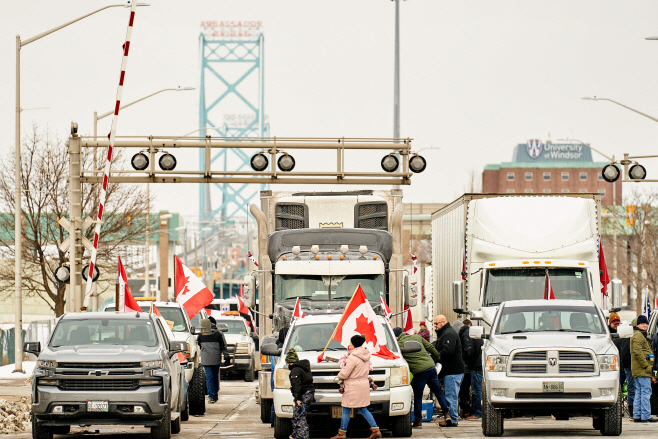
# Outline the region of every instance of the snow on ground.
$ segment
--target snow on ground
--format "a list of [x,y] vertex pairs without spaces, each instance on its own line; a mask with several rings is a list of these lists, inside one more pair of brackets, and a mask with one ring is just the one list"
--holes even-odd
[[15,433],[15,432],[28,431],[30,428],[30,409],[27,398],[21,398],[20,401],[11,403],[4,399],[0,399],[0,434]]
[[23,361],[22,365],[23,369],[26,373],[25,374],[19,373],[14,373],[15,368],[15,364],[9,364],[5,366],[0,367],[0,378],[6,379],[7,378],[21,378],[25,379],[30,377],[33,373],[34,368],[37,362],[33,361]]

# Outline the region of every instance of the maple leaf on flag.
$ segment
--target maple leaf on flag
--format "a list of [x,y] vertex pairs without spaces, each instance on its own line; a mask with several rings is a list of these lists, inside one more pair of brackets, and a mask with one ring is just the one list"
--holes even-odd
[[366,338],[366,342],[372,342],[374,346],[376,343],[377,339],[373,322],[368,322],[368,318],[364,315],[360,315],[362,316],[356,318],[356,326],[355,331]]
[[175,255],[175,279],[174,283],[175,288],[174,292],[175,294],[175,298],[177,298],[179,294],[184,294],[190,291],[188,286],[189,282],[190,276],[185,276],[185,272],[182,261]]

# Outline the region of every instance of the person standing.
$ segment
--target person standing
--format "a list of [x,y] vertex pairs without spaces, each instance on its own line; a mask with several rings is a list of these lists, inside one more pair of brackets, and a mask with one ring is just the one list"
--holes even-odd
[[306,417],[306,413],[314,399],[314,393],[313,376],[311,372],[310,364],[309,360],[299,360],[297,353],[294,349],[290,349],[287,354],[285,360],[290,371],[289,378],[291,385],[291,390],[294,401],[294,406],[292,422],[293,428],[290,438],[295,439],[309,439],[309,429]]
[[435,363],[439,362],[439,355],[434,346],[418,335],[409,335],[405,333],[402,328],[396,327],[393,331],[398,341],[399,346],[402,347],[406,341],[418,341],[421,345],[421,351],[413,353],[403,354],[404,359],[407,361],[410,371],[413,376],[411,383],[414,396],[414,419],[413,428],[422,428],[422,399],[425,386],[429,386],[431,391],[436,395],[442,410],[447,419],[449,417],[447,401],[438,381],[435,367]]
[[482,348],[485,340],[480,339],[470,339],[469,333],[472,322],[468,319],[463,321],[466,336],[471,340],[473,349],[469,352],[471,356],[463,349],[464,361],[470,372],[470,381],[472,400],[470,413],[463,419],[470,420],[474,420],[481,419],[482,415],[482,381],[483,377],[482,362]]
[[431,334],[426,325],[426,321],[421,321],[420,324],[420,332],[417,334],[426,340],[426,341],[431,343]]
[[[635,380],[632,373],[632,365],[630,347],[631,338],[613,339],[613,341],[618,340],[620,341],[619,345],[615,344],[619,349],[621,369],[624,373],[624,377],[626,381],[628,408],[629,418],[634,420],[633,406],[635,395]],[[631,324],[634,331],[637,329],[636,324],[636,319],[632,319]],[[611,317],[616,313],[612,313]],[[620,374],[620,380],[621,378],[621,372]]]
[[648,323],[648,319],[644,314],[637,317],[637,324],[630,341],[631,363],[632,375],[635,380],[635,396],[633,404],[633,417],[635,422],[658,422],[658,419],[651,418],[651,406],[650,401],[652,376],[654,357],[649,340],[647,336]]
[[337,435],[330,439],[346,439],[346,432],[350,419],[351,410],[354,409],[362,415],[371,427],[371,434],[368,439],[373,439],[382,437],[380,430],[368,408],[370,404],[370,386],[368,376],[370,369],[370,361],[371,355],[368,349],[362,345],[365,343],[365,337],[358,335],[354,335],[351,339],[345,365],[338,374],[337,378],[344,381],[344,391],[341,402],[342,410],[342,414],[340,428]]
[[458,422],[458,397],[461,385],[464,375],[464,365],[462,357],[462,348],[459,336],[447,321],[446,317],[442,315],[438,315],[434,320],[434,327],[436,334],[436,338],[434,345],[440,356],[440,363],[442,367],[438,378],[443,378],[445,395],[449,406],[449,419],[439,423],[440,426],[457,426]]
[[200,347],[201,353],[201,364],[203,365],[206,377],[206,385],[210,404],[216,403],[218,399],[219,381],[219,373],[221,362],[222,354],[226,349],[226,343],[223,334],[217,330],[212,330],[210,319],[203,319],[200,324],[201,330],[201,335],[197,337],[197,342]]

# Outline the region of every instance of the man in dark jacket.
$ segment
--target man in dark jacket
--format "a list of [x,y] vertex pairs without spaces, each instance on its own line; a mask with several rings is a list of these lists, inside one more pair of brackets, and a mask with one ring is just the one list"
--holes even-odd
[[436,339],[434,345],[440,356],[440,363],[442,367],[438,378],[443,378],[444,382],[445,395],[449,406],[450,421],[446,420],[447,425],[457,425],[458,421],[458,397],[460,388],[464,375],[464,365],[462,357],[462,346],[459,336],[456,331],[452,328],[443,315],[438,315],[434,320],[434,328],[436,332]]
[[218,399],[219,381],[219,373],[223,351],[227,356],[226,347],[226,343],[223,335],[220,331],[211,329],[211,322],[208,318],[201,321],[201,334],[196,338],[201,351],[201,364],[203,365],[206,377],[206,383],[209,399],[209,403],[216,403]]
[[434,346],[418,335],[411,335],[404,333],[402,328],[397,327],[393,330],[400,347],[404,346],[406,341],[418,341],[421,345],[421,352],[403,354],[404,359],[407,361],[410,371],[413,376],[411,384],[414,395],[414,419],[413,428],[422,428],[422,399],[425,386],[427,385],[437,398],[447,422],[450,417],[448,409],[448,404],[444,394],[441,388],[436,374],[435,363],[439,362],[440,357]]
[[476,420],[482,418],[482,380],[483,376],[482,365],[482,348],[485,340],[480,339],[470,339],[469,332],[472,322],[467,318],[464,322],[465,334],[469,339],[471,343],[472,349],[468,350],[463,350],[463,359],[470,372],[470,380],[472,399],[470,413],[464,418],[467,420]]
[[[616,345],[619,351],[620,357],[621,370],[624,372],[627,390],[627,397],[629,412],[629,417],[633,420],[633,404],[635,396],[635,380],[632,374],[631,365],[630,338],[621,338],[619,339],[613,339],[614,344]],[[631,324],[635,332],[636,328],[635,323],[636,325],[636,319],[632,319]],[[611,319],[613,318],[613,314],[617,313],[611,313]]]
[[293,429],[290,438],[295,439],[309,439],[309,429],[306,417],[306,413],[314,397],[313,374],[312,376],[309,360],[299,360],[297,353],[294,349],[290,349],[287,354],[285,360],[290,371],[289,377],[291,385],[291,390],[294,400],[294,407],[292,423]]
[[471,411],[471,378],[467,358],[473,357],[474,345],[468,334],[468,328],[461,320],[455,320],[452,324],[452,328],[458,333],[462,348],[462,356],[464,364],[464,376],[460,387],[459,396],[459,407],[464,419]]

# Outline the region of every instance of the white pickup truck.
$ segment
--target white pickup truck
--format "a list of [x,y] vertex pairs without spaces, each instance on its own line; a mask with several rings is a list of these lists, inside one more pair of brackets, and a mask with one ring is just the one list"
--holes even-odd
[[566,420],[575,416],[592,416],[593,428],[608,436],[620,436],[622,428],[622,406],[619,382],[620,364],[618,351],[611,339],[620,335],[609,333],[603,311],[593,301],[573,300],[519,300],[505,302],[499,305],[494,318],[490,323],[491,334],[484,334],[484,326],[472,326],[469,332],[470,338],[486,338],[482,353],[483,369],[483,404],[482,427],[484,436],[502,436],[504,428],[504,418],[512,416],[552,416],[557,420]]
[[[282,349],[277,349],[275,344],[266,344],[261,347],[261,354],[278,357],[275,364],[273,402],[276,415],[274,433],[275,439],[287,439],[292,431],[293,399],[290,389],[289,370],[285,361],[285,353],[292,348],[296,350],[300,359],[310,360],[315,388],[315,400],[307,412],[307,417],[315,422],[325,423],[340,419],[342,394],[339,393],[339,384],[336,379],[340,369],[336,362],[317,362],[317,358],[332,335],[342,315],[312,315],[293,321]],[[384,318],[379,317],[386,331],[387,346],[390,351],[399,356],[397,360],[385,360],[372,355],[371,361],[374,370],[370,374],[378,388],[370,393],[371,404],[368,408],[380,426],[391,430],[394,437],[408,437],[412,435],[411,420],[411,410],[412,392],[408,365],[402,357],[401,352],[390,326]],[[345,348],[336,341],[332,339],[325,356],[338,359],[347,352]],[[411,346],[417,342],[406,342],[404,352],[417,352]]]

